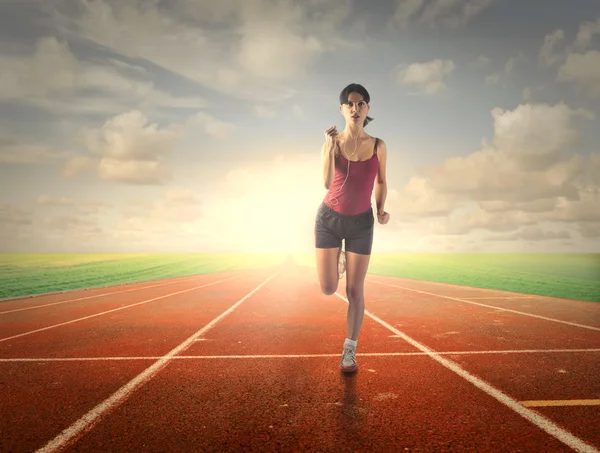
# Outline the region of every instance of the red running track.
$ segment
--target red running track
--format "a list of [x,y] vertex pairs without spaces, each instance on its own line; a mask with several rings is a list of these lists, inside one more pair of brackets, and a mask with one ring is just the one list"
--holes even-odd
[[[0,379],[3,398],[0,421],[1,451],[235,451],[246,450],[327,451],[598,451],[600,443],[600,304],[529,296],[369,275],[365,289],[367,310],[358,344],[359,373],[343,376],[337,368],[345,335],[346,302],[343,281],[336,296],[320,294],[313,269],[289,266],[283,268],[193,277],[157,287],[121,292],[80,300],[80,291],[0,303]],[[531,401],[542,401],[552,406],[529,406]]]

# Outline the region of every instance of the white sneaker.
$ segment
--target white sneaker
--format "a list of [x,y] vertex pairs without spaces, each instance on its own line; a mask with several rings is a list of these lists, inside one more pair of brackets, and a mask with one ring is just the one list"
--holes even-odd
[[356,359],[356,348],[350,345],[345,345],[340,364],[340,370],[344,372],[352,372],[357,371],[358,367]]
[[338,275],[339,279],[342,279],[342,277],[345,271],[346,265],[345,251],[343,249],[340,253],[338,264]]

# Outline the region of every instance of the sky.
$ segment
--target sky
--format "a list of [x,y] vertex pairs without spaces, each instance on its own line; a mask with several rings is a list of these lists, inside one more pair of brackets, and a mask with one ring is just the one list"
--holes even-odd
[[190,0],[0,0],[0,252],[72,253],[201,252],[314,252],[314,216],[325,194],[320,152],[325,130],[334,125],[341,131],[346,126],[339,110],[339,92],[350,83],[360,83],[369,91],[372,122],[364,130],[387,143],[388,225],[375,224],[373,252],[600,252],[600,3],[596,0],[385,0],[370,2],[351,0],[223,0],[215,3]]

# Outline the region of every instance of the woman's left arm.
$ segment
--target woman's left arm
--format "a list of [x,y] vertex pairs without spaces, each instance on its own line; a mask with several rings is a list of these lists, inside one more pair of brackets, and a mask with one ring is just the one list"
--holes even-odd
[[380,139],[377,151],[379,163],[378,171],[375,183],[375,194],[377,209],[378,222],[385,225],[388,221],[390,216],[384,209],[387,192],[386,166],[387,162],[387,149],[384,141]]

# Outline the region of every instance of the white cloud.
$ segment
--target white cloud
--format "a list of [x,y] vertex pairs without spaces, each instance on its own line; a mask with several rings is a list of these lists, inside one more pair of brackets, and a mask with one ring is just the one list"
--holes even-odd
[[494,120],[494,144],[507,155],[525,165],[532,161],[536,161],[532,164],[542,169],[544,164],[549,165],[556,162],[556,157],[566,149],[579,144],[580,134],[576,121],[579,117],[589,120],[595,119],[593,112],[582,109],[573,109],[562,103],[552,106],[545,104],[522,104],[512,111],[500,108],[494,108],[491,113]]
[[410,24],[414,24],[427,26],[431,28],[436,28],[442,26],[452,28],[456,28],[463,26],[476,16],[492,5],[496,0],[396,0],[396,9],[393,18],[393,22],[404,27]]
[[156,123],[149,124],[149,119],[139,111],[130,111],[116,116],[110,119],[99,129],[85,129],[82,134],[82,138],[87,148],[91,153],[120,160],[155,160],[169,153],[175,143],[180,137],[181,131],[180,127],[170,126],[160,129]]
[[97,165],[98,176],[102,179],[137,184],[160,184],[166,182],[169,178],[169,172],[163,161],[165,156],[169,155],[177,142],[181,139],[183,131],[182,126],[172,125],[161,128],[155,123],[149,124],[148,118],[139,111],[131,111],[116,116],[106,121],[104,125],[97,129],[87,128],[82,129],[79,139],[92,156],[79,156],[68,162],[63,171],[66,176],[72,176],[80,170],[86,169]]
[[570,53],[567,58],[565,63],[559,69],[557,79],[560,81],[573,82],[580,86],[586,93],[593,97],[600,97],[600,51],[588,51],[582,54]]
[[[597,166],[600,170],[600,156],[592,155],[589,159],[569,151],[581,140],[578,119],[589,120],[595,118],[590,112],[579,109],[575,110],[561,103],[553,106],[545,104],[521,105],[511,111],[498,108],[492,110],[495,133],[490,145],[484,142],[482,149],[468,155],[448,158],[442,163],[418,168],[419,177],[414,177],[399,195],[398,211],[404,212],[400,227],[411,223],[423,233],[464,235],[479,229],[501,232],[515,231],[522,225],[539,226],[539,222],[552,221],[569,223],[600,220],[600,207],[594,194],[600,191],[599,178],[593,175]],[[391,201],[391,210],[395,204]]]
[[568,46],[560,52],[555,51],[557,44],[565,39],[565,34],[561,29],[557,29],[546,36],[538,57],[540,63],[549,67],[561,62],[556,79],[561,82],[571,82],[580,88],[582,92],[594,98],[600,97],[600,52],[596,50],[587,50],[591,44],[594,36],[600,33],[600,17],[595,21],[585,21],[580,24],[577,36],[572,45]]
[[436,59],[427,62],[417,63],[413,63],[407,66],[402,64],[398,69],[398,83],[405,85],[414,85],[423,93],[429,95],[433,95],[446,90],[446,85],[444,79],[453,72],[455,65],[452,60],[446,60]]

